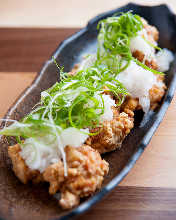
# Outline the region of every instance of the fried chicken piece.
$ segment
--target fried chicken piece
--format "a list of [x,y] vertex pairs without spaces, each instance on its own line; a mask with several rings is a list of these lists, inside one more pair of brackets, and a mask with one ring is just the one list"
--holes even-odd
[[[156,27],[149,25],[147,21],[143,18],[141,18],[144,28],[146,31],[148,36],[148,40],[153,44],[155,44],[158,40],[159,37],[159,33]],[[157,70],[158,68],[158,66],[155,59],[147,60],[146,58],[145,63],[145,65],[149,67],[150,68]],[[132,55],[141,62],[143,62],[144,58],[145,58],[145,56],[141,51],[137,50],[133,52]]]
[[[154,85],[153,86],[149,91],[150,105],[150,107],[153,111],[158,105],[165,93],[166,87],[166,86],[163,81],[164,81],[164,77],[158,74],[157,81],[162,83],[163,84],[162,86]],[[130,97],[127,97],[124,103],[121,107],[121,111],[123,111],[131,115],[135,113],[131,113],[135,110],[141,109],[138,99]],[[154,42],[158,41],[159,35],[159,33],[156,27],[149,25],[147,21],[143,18],[141,18],[143,24],[145,29],[146,29],[149,39],[151,43],[156,43]],[[153,59],[151,60],[145,60],[145,65],[152,69],[157,70],[158,68],[158,66],[155,60]],[[141,62],[143,62],[144,58],[144,54],[140,51],[137,50],[133,52],[133,56]]]
[[120,147],[122,143],[122,142],[133,127],[133,115],[131,118],[127,113],[123,112],[119,114],[119,110],[117,108],[113,108],[113,119],[110,121],[104,121],[102,126],[93,129],[89,132],[99,132],[97,135],[91,136],[87,139],[86,144],[90,145],[93,148],[99,151],[99,153],[103,153],[112,151]]
[[138,98],[132,98],[131,96],[127,96],[125,101],[122,105],[121,107],[121,111],[126,113],[127,114],[131,117],[134,117],[134,112],[137,108],[139,105],[139,103]]
[[[155,110],[165,93],[165,89],[157,86],[158,85],[154,85],[149,91],[150,105],[150,109]],[[134,111],[142,109],[141,105],[139,105],[139,101],[138,98],[134,98],[129,96],[130,97],[127,97],[125,101],[121,107],[121,111],[126,113],[130,116],[134,116]]]
[[163,83],[164,79],[164,75],[158,75],[157,78],[157,82],[161,84],[160,86],[156,85],[155,85],[149,90],[150,106],[150,107],[153,111],[158,105],[165,93],[165,91],[167,88],[164,82]]
[[79,67],[79,64],[75,64],[71,71],[68,73],[68,75],[73,76],[75,75]]
[[80,201],[80,200],[79,196],[78,196],[74,194],[69,191],[63,191],[61,194],[61,198],[59,202],[59,203],[63,209],[70,209],[78,205],[79,205]]
[[148,22],[143,18],[141,18],[143,25],[146,30],[148,35],[151,39],[150,38],[151,42],[154,41],[158,41],[159,35],[159,33],[156,27],[148,24]]
[[[166,88],[167,88],[163,81],[164,80],[164,76],[160,75],[157,76],[157,81],[163,84],[161,85],[163,86],[153,85],[153,86],[149,91],[150,105],[150,109],[154,110],[158,105],[165,93]],[[121,107],[121,111],[126,113],[131,117],[135,116],[134,115],[134,111],[143,108],[139,105],[139,101],[138,98],[134,98],[130,96],[127,96],[125,101],[124,102]]]
[[[153,69],[157,70],[158,68],[158,66],[155,60],[156,59],[147,60],[146,58],[145,63],[145,65],[152,69]],[[141,51],[137,50],[132,53],[133,57],[134,57],[140,61],[141,62],[143,62],[144,57],[145,57],[143,53]]]
[[108,173],[109,167],[108,163],[104,160],[102,160],[100,154],[94,149],[87,145],[83,145],[78,148],[74,148],[68,145],[65,149],[67,164],[67,176],[64,176],[64,166],[62,161],[51,165],[45,170],[43,174],[44,180],[50,182],[49,194],[55,194],[59,190],[61,193],[61,198],[59,203],[63,209],[69,209],[74,207],[79,204],[80,198],[88,196],[93,194],[96,190],[100,188],[103,180],[104,176]]
[[165,93],[165,92],[166,87],[164,83],[163,86],[164,87],[160,87],[156,85],[155,85],[149,90],[150,106],[150,107],[153,111],[158,105],[158,104],[161,100]]
[[20,180],[21,182],[25,184],[31,180],[32,180],[33,183],[38,183],[42,181],[43,180],[42,176],[39,171],[35,170],[31,170],[25,163],[25,162],[22,157],[21,157],[19,153],[20,153],[21,149],[19,145],[20,144],[17,144],[13,146],[9,146],[8,150],[8,154],[12,161],[13,169],[13,170],[15,174]]
[[145,60],[145,65],[152,69],[157,70],[158,69],[158,65],[155,59],[151,59],[153,60]]

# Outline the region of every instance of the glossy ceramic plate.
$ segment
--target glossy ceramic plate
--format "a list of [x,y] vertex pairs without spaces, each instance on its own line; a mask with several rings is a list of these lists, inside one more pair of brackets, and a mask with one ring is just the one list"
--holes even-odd
[[[140,111],[135,115],[135,125],[131,132],[126,138],[120,150],[110,153],[105,154],[104,157],[110,164],[110,172],[105,178],[102,189],[93,196],[89,198],[82,200],[80,205],[75,209],[68,211],[63,211],[59,208],[57,199],[48,194],[48,184],[42,184],[34,186],[31,184],[23,185],[15,176],[11,168],[11,162],[7,155],[8,142],[1,136],[0,143],[0,196],[1,200],[0,205],[0,215],[2,219],[7,219],[20,220],[24,219],[29,220],[67,219],[80,214],[87,210],[115,187],[125,176],[133,166],[144,150],[161,121],[173,97],[176,85],[176,77],[175,73],[176,67],[176,63],[173,63],[169,71],[166,75],[166,82],[168,89],[158,109],[154,112],[150,111],[145,119]],[[78,64],[84,54],[94,52],[96,49],[97,25],[98,21],[112,15],[117,12],[126,12],[131,10],[145,18],[159,29],[160,35],[159,46],[171,49],[174,53],[176,50],[176,16],[170,11],[166,5],[151,7],[142,6],[131,4],[126,5],[126,6],[107,12],[96,17],[91,20],[86,27],[64,41],[60,45],[55,51],[54,55],[58,62],[65,67],[65,71],[70,71],[76,62]],[[31,111],[32,107],[37,103],[40,98],[40,93],[54,84],[59,78],[58,69],[50,58],[45,64],[35,80],[32,84],[21,96],[9,110],[5,117],[18,120]],[[11,145],[15,143],[12,137],[9,141]]]

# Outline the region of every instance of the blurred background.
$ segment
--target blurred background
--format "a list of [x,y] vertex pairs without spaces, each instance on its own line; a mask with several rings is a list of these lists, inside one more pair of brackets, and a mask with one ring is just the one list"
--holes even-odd
[[65,27],[81,27],[85,25],[89,19],[102,12],[118,7],[127,3],[132,2],[140,4],[151,5],[156,5],[161,3],[165,3],[169,4],[172,10],[176,10],[176,0],[133,0],[129,1],[125,0],[0,0],[0,26],[3,27]]

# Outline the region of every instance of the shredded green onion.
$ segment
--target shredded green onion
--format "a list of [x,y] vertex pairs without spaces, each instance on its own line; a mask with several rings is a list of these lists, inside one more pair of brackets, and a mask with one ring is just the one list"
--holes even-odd
[[152,47],[156,49],[161,51],[162,49],[159,47],[153,44],[144,37],[143,38],[146,42],[147,43]]
[[[121,13],[121,16],[117,16],[109,17],[105,19],[100,21],[97,27],[99,31],[98,39],[98,43],[97,58],[100,62],[104,62],[114,73],[114,70],[118,73],[125,69],[129,64],[131,60],[133,60],[139,65],[145,69],[157,74],[163,75],[164,74],[160,72],[155,70],[148,67],[144,64],[134,58],[130,50],[130,42],[131,38],[137,36],[137,32],[143,29],[143,25],[140,16],[130,13],[132,12],[128,12],[126,13]],[[159,50],[162,49],[154,45],[145,39],[148,44],[153,47]],[[121,69],[122,62],[123,60],[127,61],[127,65]],[[121,60],[119,62],[117,56],[121,56]],[[112,63],[109,65],[110,61]],[[116,63],[114,62],[116,59]]]
[[[91,129],[101,125],[100,121],[100,117],[104,112],[104,103],[102,97],[102,95],[105,90],[116,97],[118,101],[117,106],[122,104],[125,97],[128,93],[125,87],[116,79],[117,74],[127,68],[131,60],[134,60],[138,65],[156,74],[164,74],[155,70],[151,69],[133,57],[130,50],[130,42],[131,38],[137,36],[137,32],[143,29],[143,25],[140,16],[128,12],[126,13],[122,13],[121,16],[113,16],[100,21],[97,27],[99,31],[98,38],[97,58],[94,64],[89,68],[78,71],[76,74],[72,76],[65,72],[58,64],[54,57],[52,57],[56,65],[60,72],[60,82],[56,82],[51,88],[41,93],[41,100],[35,107],[32,112],[25,117],[20,122],[16,122],[8,127],[6,127],[0,131],[0,134],[11,136],[16,136],[19,143],[21,143],[21,138],[39,137],[51,134],[57,138],[63,128],[73,127],[79,129],[89,128]],[[122,65],[124,60],[126,61],[125,67]],[[95,135],[98,133],[89,133],[89,135]],[[100,110],[98,114],[96,109]],[[155,45],[151,45],[158,49]],[[96,98],[100,95],[100,99]]]

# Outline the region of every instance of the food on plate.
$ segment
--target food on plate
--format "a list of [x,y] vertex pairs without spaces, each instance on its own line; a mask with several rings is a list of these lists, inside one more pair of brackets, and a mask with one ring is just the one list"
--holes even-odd
[[25,161],[21,156],[20,154],[21,150],[21,146],[19,144],[15,144],[17,145],[11,146],[8,149],[8,154],[12,161],[13,166],[13,170],[18,178],[19,178],[21,182],[25,184],[29,181],[32,181],[34,183],[38,183],[42,181],[43,180],[43,176],[42,175],[39,171],[40,170],[30,169],[25,162]]
[[99,32],[97,38],[98,42],[97,47],[97,53],[88,55],[67,74],[56,64],[60,71],[60,82],[56,82],[52,87],[41,93],[41,99],[29,114],[19,121],[11,120],[13,123],[7,127],[3,128],[0,133],[7,136],[15,136],[17,140],[17,144],[8,148],[8,154],[12,161],[13,170],[17,177],[25,184],[31,181],[34,183],[45,182],[49,183],[49,193],[53,195],[57,193],[61,194],[59,202],[60,206],[64,209],[69,209],[79,205],[81,197],[86,197],[92,195],[96,190],[100,189],[104,178],[108,174],[109,168],[109,164],[101,158],[101,154],[120,148],[124,139],[130,132],[134,125],[134,115],[140,108],[146,115],[150,109],[154,110],[157,107],[165,93],[166,87],[163,73],[169,69],[170,64],[173,60],[173,55],[171,51],[159,48],[157,44],[159,33],[156,27],[149,25],[146,20],[137,15],[128,12],[109,17],[99,22],[98,27]]
[[121,147],[122,142],[133,127],[133,117],[130,116],[124,112],[121,112],[121,114],[118,110],[114,110],[112,111],[117,111],[117,115],[114,114],[113,119],[109,121],[108,120],[104,121],[102,125],[98,127],[92,129],[91,132],[95,133],[96,131],[99,134],[91,136],[86,140],[86,144],[90,145],[92,148],[96,149],[99,153],[103,153],[112,151],[119,147]]
[[64,167],[63,162],[60,161],[51,165],[47,167],[43,174],[44,180],[49,182],[50,186],[49,190],[50,194],[55,194],[59,189],[61,192],[61,196],[60,205],[66,209],[71,208],[79,204],[80,198],[93,194],[95,190],[100,188],[104,177],[108,172],[109,167],[108,163],[104,160],[102,160],[100,154],[94,149],[87,145],[82,145],[81,147],[75,148],[70,146],[66,146],[65,151],[67,159],[67,171],[68,175],[64,177]]

